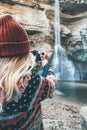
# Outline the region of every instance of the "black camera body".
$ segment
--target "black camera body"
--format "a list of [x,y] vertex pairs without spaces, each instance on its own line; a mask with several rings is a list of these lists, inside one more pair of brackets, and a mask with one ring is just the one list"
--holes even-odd
[[37,50],[33,50],[31,51],[34,56],[36,56],[36,62],[42,61],[41,60],[41,58],[39,52]]

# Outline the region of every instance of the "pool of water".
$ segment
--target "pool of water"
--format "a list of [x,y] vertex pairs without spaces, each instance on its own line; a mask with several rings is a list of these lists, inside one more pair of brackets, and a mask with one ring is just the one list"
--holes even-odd
[[82,105],[86,105],[87,103],[87,82],[85,81],[74,81],[76,82],[72,81],[58,81],[57,87],[57,91],[58,90],[64,94],[60,97],[66,99],[70,101],[73,101]]

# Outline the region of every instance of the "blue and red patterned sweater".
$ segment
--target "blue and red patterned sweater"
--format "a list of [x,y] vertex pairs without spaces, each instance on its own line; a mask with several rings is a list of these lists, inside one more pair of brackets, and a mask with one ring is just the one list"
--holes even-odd
[[0,130],[43,130],[42,118],[41,111],[41,106],[40,102],[46,98],[50,96],[50,95],[53,91],[55,87],[56,82],[56,78],[55,78],[53,70],[50,68],[49,67],[48,73],[46,78],[42,77],[38,74],[37,73],[33,73],[30,75],[25,75],[25,76],[20,78],[18,82],[18,87],[19,85],[20,89],[21,94],[20,95],[15,92],[14,92],[13,96],[11,100],[7,102],[4,102],[3,106],[3,110],[1,114],[0,112]]

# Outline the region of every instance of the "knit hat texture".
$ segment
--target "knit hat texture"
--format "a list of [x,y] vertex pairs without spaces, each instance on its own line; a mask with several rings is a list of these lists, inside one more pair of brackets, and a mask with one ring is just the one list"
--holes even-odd
[[17,56],[25,53],[29,51],[30,49],[29,41],[28,36],[26,32],[22,26],[10,15],[8,14],[4,14],[6,15],[1,15],[0,18],[0,57],[4,57]]

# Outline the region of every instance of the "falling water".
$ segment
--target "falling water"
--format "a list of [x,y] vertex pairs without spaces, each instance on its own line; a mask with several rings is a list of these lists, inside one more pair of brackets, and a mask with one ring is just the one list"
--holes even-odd
[[75,71],[72,61],[71,61],[67,58],[66,51],[61,47],[60,38],[60,17],[59,13],[60,15],[59,11],[60,13],[59,4],[59,0],[55,0],[55,44],[53,57],[52,61],[52,65],[56,74],[58,80],[74,80],[74,75]]

